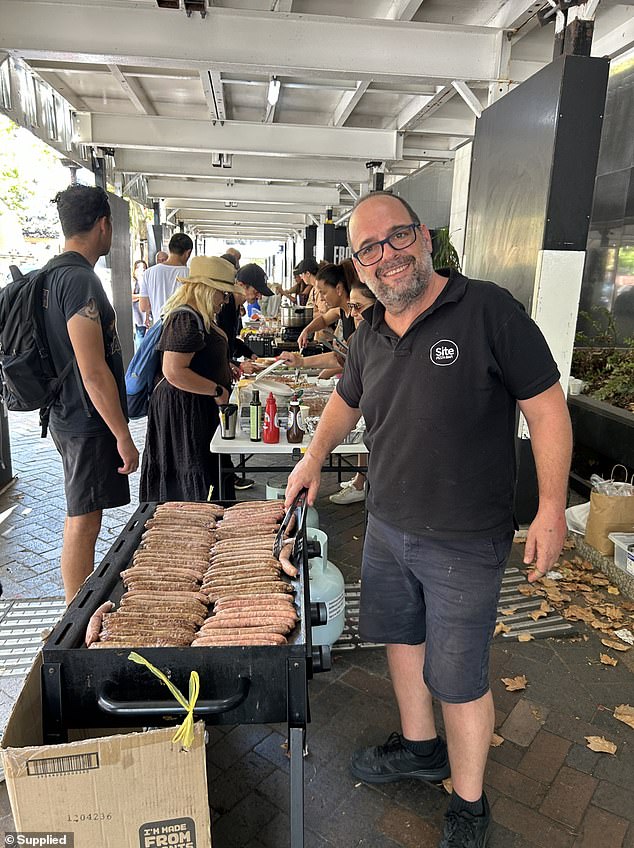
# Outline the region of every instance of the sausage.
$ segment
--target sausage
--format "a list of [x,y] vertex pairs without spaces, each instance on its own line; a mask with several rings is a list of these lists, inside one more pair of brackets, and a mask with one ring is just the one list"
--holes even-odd
[[122,597],[121,604],[142,600],[146,602],[168,602],[174,605],[186,605],[203,606],[208,603],[200,591],[192,592],[184,592],[176,591],[172,592],[135,590],[132,589],[127,591]]
[[210,503],[190,502],[168,501],[158,506],[155,512],[160,514],[168,512],[195,512],[201,514],[208,514],[220,517],[224,514],[224,508],[218,505]]
[[210,638],[206,637],[198,638],[191,643],[192,647],[207,646],[236,646],[259,645],[268,645],[273,646],[286,644],[286,638],[279,634],[272,633],[247,636],[229,636],[224,639]]
[[267,585],[255,586],[248,586],[226,585],[215,587],[208,587],[201,590],[211,602],[224,595],[231,593],[244,596],[260,593],[262,591],[283,593],[288,591],[282,584],[271,586]]
[[125,580],[126,578],[137,575],[154,576],[157,578],[167,577],[188,578],[192,580],[200,580],[204,573],[202,570],[199,571],[195,569],[182,567],[162,567],[159,565],[154,566],[135,564],[130,568],[125,570],[120,573],[121,578]]
[[108,617],[104,616],[103,625],[106,628],[111,628],[113,621],[117,627],[119,622],[142,625],[150,620],[159,624],[173,624],[177,626],[181,624],[189,626],[200,627],[206,619],[203,613],[192,613],[178,610],[174,612],[165,614],[158,614],[154,609],[151,613],[133,612],[128,606],[127,610],[121,610],[116,613],[109,614]]
[[250,617],[246,615],[238,615],[218,621],[209,620],[200,631],[221,630],[224,628],[243,628],[251,626],[260,626],[274,624],[281,624],[288,625],[290,629],[294,628],[296,622],[281,616],[256,616]]
[[[219,596],[216,600],[216,605],[223,604],[232,601],[237,601],[241,603],[251,603],[251,598],[247,601],[242,593],[232,592],[229,591],[224,594]],[[292,600],[294,596],[290,593],[270,592],[259,592],[253,594],[256,596],[252,599],[263,600],[272,600],[277,601],[281,599],[287,599]]]
[[226,611],[252,610],[269,609],[282,610],[290,612],[295,612],[295,607],[291,595],[279,594],[272,598],[264,599],[259,596],[255,596],[246,600],[245,599],[223,600],[219,601],[214,604],[214,614]]

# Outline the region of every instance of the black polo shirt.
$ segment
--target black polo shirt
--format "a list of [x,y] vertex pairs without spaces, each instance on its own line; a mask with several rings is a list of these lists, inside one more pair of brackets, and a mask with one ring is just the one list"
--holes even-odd
[[559,372],[541,331],[509,292],[490,282],[471,280],[458,273],[445,271],[448,282],[433,305],[418,317],[400,339],[385,323],[383,304],[376,302],[371,323],[364,321],[350,340],[350,349],[337,392],[350,407],[360,409],[366,421],[366,444],[370,450],[368,510],[383,520],[412,533],[450,538],[496,536],[514,528],[512,511],[515,480],[515,450],[514,441],[516,401],[534,397],[558,382]]

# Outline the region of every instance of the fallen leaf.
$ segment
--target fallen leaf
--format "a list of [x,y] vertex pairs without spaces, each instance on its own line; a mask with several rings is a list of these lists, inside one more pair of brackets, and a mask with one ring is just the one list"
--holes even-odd
[[541,579],[541,584],[546,588],[556,588],[556,581],[552,580],[551,578],[545,577]]
[[572,604],[561,614],[568,620],[581,620],[591,624],[595,619],[594,613],[588,608]]
[[602,664],[612,666],[616,666],[618,661],[606,654],[600,653],[600,660]]
[[594,576],[592,579],[592,584],[595,585],[606,586],[610,585],[609,581],[606,577],[600,576]]
[[616,707],[614,713],[614,717],[620,721],[625,723],[633,729],[634,729],[634,708],[628,704],[623,704]]
[[546,602],[548,601],[542,601],[540,606],[539,609],[545,613],[549,613],[549,612],[553,611],[551,606]]
[[502,622],[496,624],[494,632],[494,637],[502,633],[506,633],[510,632],[511,628],[507,625]]
[[601,643],[605,646],[612,649],[623,652],[626,652],[630,650],[630,646],[621,643],[616,641],[603,638],[605,639],[601,639]]
[[619,621],[623,619],[623,611],[618,607],[612,604],[604,604],[602,614],[609,618],[613,621]]
[[602,737],[596,736],[588,736],[584,737],[587,741],[587,747],[591,750],[597,752],[603,752],[613,754],[616,752],[617,748],[616,744]]
[[536,586],[532,585],[523,585],[518,587],[518,591],[522,594],[526,596],[530,596],[540,593]]
[[529,616],[535,621],[539,620],[540,618],[548,616],[546,612],[540,609],[529,612]]
[[501,610],[500,611],[502,615],[506,616],[514,614],[517,610],[517,607],[511,607],[513,608],[509,608]]
[[449,777],[442,781],[442,785],[446,792],[450,795],[453,793],[453,786],[451,778]]
[[620,595],[620,592],[618,588],[614,586],[609,586],[607,590],[609,594],[616,595]]
[[615,635],[621,640],[631,646],[634,646],[634,636],[631,631],[626,628],[621,628],[623,629],[613,631]]
[[527,642],[533,640],[534,640],[534,636],[532,634],[528,633],[520,633],[518,636],[517,641],[520,642]]
[[505,685],[507,691],[517,691],[521,690],[526,689],[527,683],[527,679],[525,675],[519,675],[513,678],[500,678]]
[[571,550],[575,549],[576,545],[574,540],[572,539],[566,539],[563,544],[563,550]]
[[492,735],[491,744],[490,742],[491,747],[498,747],[504,743],[504,738],[494,732]]

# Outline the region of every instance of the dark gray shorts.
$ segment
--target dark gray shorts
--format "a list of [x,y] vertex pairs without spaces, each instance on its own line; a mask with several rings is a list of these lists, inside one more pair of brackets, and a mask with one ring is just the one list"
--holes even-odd
[[72,434],[49,427],[53,441],[62,458],[68,516],[77,516],[100,510],[121,506],[130,503],[130,494],[128,477],[117,472],[123,464],[116,447],[116,440],[110,431],[101,434],[85,435]]
[[360,631],[361,638],[370,642],[418,645],[425,642],[424,681],[434,696],[447,703],[466,703],[482,697],[489,690],[488,675],[489,649],[495,625],[502,576],[512,543],[512,532],[498,538],[451,540],[409,534],[370,515],[366,532],[362,565]]

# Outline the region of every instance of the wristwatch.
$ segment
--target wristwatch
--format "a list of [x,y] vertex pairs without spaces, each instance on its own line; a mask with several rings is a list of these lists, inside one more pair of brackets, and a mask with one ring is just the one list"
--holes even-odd
[[214,397],[221,397],[224,392],[224,387],[219,384],[217,384]]

